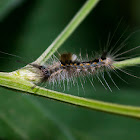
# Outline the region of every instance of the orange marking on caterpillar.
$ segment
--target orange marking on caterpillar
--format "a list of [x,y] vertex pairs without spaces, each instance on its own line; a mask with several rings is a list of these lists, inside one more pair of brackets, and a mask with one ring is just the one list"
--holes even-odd
[[85,64],[88,65],[90,65],[90,63]]

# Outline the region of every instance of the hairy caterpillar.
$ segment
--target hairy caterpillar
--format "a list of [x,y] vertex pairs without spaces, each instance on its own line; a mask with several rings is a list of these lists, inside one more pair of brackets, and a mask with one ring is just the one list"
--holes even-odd
[[[49,82],[46,84],[51,83],[61,83],[61,81],[65,81],[75,83],[75,79],[78,77],[82,77],[90,75],[97,77],[98,79],[101,83],[107,90],[107,87],[110,91],[112,91],[104,76],[104,71],[106,71],[109,77],[115,86],[119,89],[118,87],[111,76],[109,72],[111,70],[113,70],[118,77],[122,80],[124,81],[116,72],[115,68],[113,65],[116,61],[117,60],[121,58],[117,58],[117,57],[129,52],[140,47],[140,46],[133,48],[122,53],[118,54],[116,54],[118,50],[116,51],[111,53],[111,51],[109,52],[105,51],[100,55],[99,56],[89,60],[82,60],[78,58],[75,54],[67,53],[62,54],[60,55],[60,59],[56,61],[51,64],[46,65],[40,65],[33,63],[29,64],[36,68],[40,71],[39,74],[41,78],[41,82]],[[137,77],[123,70],[119,69],[121,71],[129,75]],[[103,82],[99,76],[100,74],[103,80]],[[92,85],[93,86],[94,86],[91,80],[89,79]],[[82,82],[81,85],[83,86]],[[104,83],[105,81],[105,85]]]
[[[108,88],[111,92],[112,91],[109,85],[104,76],[104,71],[106,71],[109,77],[115,86],[119,89],[110,74],[109,71],[114,71],[117,76],[122,80],[125,81],[118,75],[120,74],[116,73],[115,66],[114,68],[113,63],[118,62],[115,60],[119,60],[118,56],[120,56],[131,51],[135,49],[138,49],[140,46],[139,46],[137,47],[136,47],[126,51],[119,54],[116,54],[120,48],[115,51],[111,52],[113,50],[107,51],[103,51],[103,53],[94,58],[86,60],[77,57],[77,55],[70,53],[65,53],[60,55],[60,59],[51,59],[51,63],[48,63],[44,65],[40,65],[35,63],[31,63],[28,65],[32,66],[38,70],[36,71],[35,71],[40,79],[40,83],[44,83],[47,82],[46,85],[51,84],[59,83],[59,86],[62,81],[72,82],[73,86],[74,85],[76,81],[75,81],[77,77],[93,76],[97,78],[98,80],[104,87],[106,89]],[[129,75],[136,77],[136,76],[130,74],[123,70],[119,69],[121,71]],[[2,52],[0,52],[6,54],[20,58],[20,57],[15,55]],[[95,87],[94,86],[91,80],[89,79],[93,87]],[[80,80],[82,87],[83,87],[82,81]],[[102,81],[100,77],[100,75],[102,77]]]
[[[113,52],[110,48],[110,51],[104,51],[99,55],[96,57],[89,59],[89,58],[86,60],[82,59],[81,56],[78,59],[77,55],[70,53],[65,53],[60,55],[60,59],[55,59],[51,58],[50,61],[51,59],[50,63],[46,62],[48,63],[44,65],[40,65],[35,63],[30,63],[29,65],[37,69],[36,74],[40,79],[40,83],[46,83],[46,86],[53,83],[53,85],[58,83],[60,86],[61,82],[67,81],[67,83],[71,82],[74,86],[77,81],[75,80],[79,77],[83,78],[86,76],[92,76],[97,78],[98,80],[104,87],[106,90],[107,88],[111,91],[112,91],[109,85],[104,76],[104,74],[105,70],[111,80],[115,86],[119,89],[118,87],[111,76],[110,72],[108,71],[114,71],[117,76],[122,80],[124,81],[119,75],[116,71],[115,66],[114,68],[113,63],[117,62],[117,60],[122,59],[117,57],[139,48],[140,46],[137,47],[136,47],[126,51],[119,54],[116,53],[121,49],[119,48],[118,48],[114,51]],[[129,75],[137,77],[121,69],[118,69],[121,71]],[[20,58],[21,57],[11,54],[5,53],[0,51],[2,53],[10,55],[16,57]],[[94,86],[93,82],[89,79],[93,87],[95,87]],[[82,80],[80,80],[80,82],[83,88]]]
[[42,77],[43,81],[52,81],[53,79],[57,80],[61,80],[69,78],[72,78],[74,76],[78,77],[78,76],[90,74],[95,74],[97,69],[98,70],[102,69],[105,67],[111,68],[112,67],[113,59],[111,57],[107,56],[107,54],[105,51],[100,57],[92,60],[86,61],[82,61],[78,60],[76,55],[75,54],[67,53],[61,55],[60,60],[52,65],[48,66],[47,67],[35,64],[34,63],[32,64],[31,65],[39,69],[40,69],[41,73],[42,73]]
[[[115,63],[119,60],[124,59],[126,58],[124,57],[119,58],[119,55],[120,56],[127,53],[131,51],[139,48],[140,46],[136,47],[126,51],[119,54],[118,53],[125,45],[124,43],[130,36],[125,40],[115,49],[113,49],[117,46],[118,40],[112,48],[108,51],[109,48],[104,49],[96,58],[93,54],[93,58],[89,59],[90,58],[85,59],[81,58],[81,54],[79,58],[78,57],[77,55],[70,53],[65,53],[60,55],[60,59],[59,59],[54,56],[55,59],[53,59],[53,56],[50,60],[50,64],[48,60],[46,63],[47,64],[41,65],[34,63],[35,62],[28,64],[31,66],[37,69],[36,74],[40,79],[40,83],[44,83],[47,82],[46,85],[54,83],[53,84],[53,85],[58,83],[60,86],[61,82],[67,81],[67,83],[70,83],[71,82],[74,86],[77,81],[75,80],[79,77],[83,78],[86,76],[92,76],[98,79],[98,80],[104,87],[106,89],[108,88],[111,92],[112,91],[109,85],[104,76],[104,74],[105,70],[107,74],[115,86],[119,89],[118,87],[111,76],[110,72],[108,71],[114,71],[117,76],[118,77],[122,80],[124,81],[119,75],[116,71],[115,67],[112,65]],[[13,56],[18,58],[22,58],[16,55],[5,53],[0,51],[2,53]],[[129,75],[137,77],[121,69],[118,69],[121,71]],[[112,37],[109,43],[109,38],[106,46],[110,46],[110,43],[113,37]],[[94,87],[93,81],[89,79],[89,80],[93,87]],[[83,88],[83,86],[82,81],[80,78],[80,82]],[[37,84],[39,83],[34,83]]]

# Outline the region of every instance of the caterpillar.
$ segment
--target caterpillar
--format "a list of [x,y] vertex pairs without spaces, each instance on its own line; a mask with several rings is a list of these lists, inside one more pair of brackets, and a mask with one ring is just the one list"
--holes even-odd
[[97,70],[101,70],[102,71],[104,67],[106,67],[111,68],[112,66],[113,61],[111,57],[107,56],[107,52],[104,52],[101,56],[93,60],[85,61],[80,61],[78,60],[76,55],[74,54],[69,53],[65,53],[60,56],[60,61],[55,63],[56,64],[51,65],[47,67],[40,65],[34,64],[34,63],[29,65],[33,65],[32,66],[37,68],[41,71],[42,75],[42,81],[52,81],[53,79],[57,80],[61,80],[71,78],[74,76],[77,77],[82,75],[93,74],[93,75],[96,74]]
[[[35,63],[34,62],[29,64],[31,66],[37,69],[37,71],[35,71],[36,75],[40,78],[40,83],[46,83],[46,85],[53,83],[59,83],[59,85],[62,81],[72,82],[74,85],[75,83],[75,79],[79,77],[83,77],[92,75],[93,76],[97,77],[100,82],[104,87],[106,89],[108,88],[111,92],[112,91],[109,85],[104,76],[104,71],[106,71],[109,77],[115,86],[119,89],[110,74],[109,71],[114,71],[117,76],[122,80],[124,81],[116,72],[116,70],[113,64],[117,62],[117,60],[121,59],[122,58],[117,58],[120,56],[136,49],[140,48],[140,46],[136,47],[126,51],[119,54],[116,53],[122,48],[117,48],[116,50],[112,52],[113,49],[110,49],[110,51],[102,51],[102,53],[96,57],[93,57],[95,58],[85,60],[77,57],[77,55],[70,53],[64,53],[60,55],[60,59],[51,59],[51,63],[48,63],[44,65],[40,65]],[[135,76],[123,70],[119,69],[121,71],[131,76]],[[21,57],[11,54],[5,53],[0,51],[2,53],[10,55],[16,57],[20,58]],[[90,79],[89,80],[93,87],[94,87],[94,85]],[[82,86],[83,87],[82,81],[80,81]],[[102,77],[103,81],[101,79],[99,75]],[[35,83],[33,84],[37,84],[39,83]]]
[[[41,78],[41,82],[49,82],[46,84],[51,83],[61,83],[61,81],[65,81],[69,82],[72,81],[73,85],[75,81],[74,80],[78,77],[83,77],[91,75],[97,77],[100,82],[105,88],[106,89],[108,88],[111,92],[112,91],[104,76],[104,71],[106,71],[109,77],[115,86],[119,89],[110,74],[109,71],[114,71],[117,76],[122,80],[125,81],[116,73],[115,66],[114,68],[113,64],[118,61],[115,60],[121,59],[117,57],[120,56],[131,51],[140,47],[140,46],[137,47],[133,48],[122,53],[118,54],[116,54],[118,50],[112,53],[109,51],[110,52],[105,51],[100,55],[99,55],[93,59],[89,60],[82,60],[77,57],[77,55],[70,53],[65,53],[60,55],[60,59],[51,64],[46,65],[40,65],[33,63],[29,64],[31,65],[39,70],[39,74]],[[129,75],[137,77],[128,73],[123,70],[119,69],[121,71]],[[101,75],[104,81],[103,83],[101,79],[101,78],[97,75]],[[89,79],[93,87],[95,87],[94,86],[91,80]],[[105,81],[105,85],[104,83]]]
[[[140,46],[136,47],[126,51],[119,54],[116,53],[121,49],[119,48],[112,52],[111,48],[110,51],[102,51],[102,53],[96,57],[89,59],[89,58],[86,60],[80,58],[79,59],[77,55],[70,53],[64,53],[60,55],[60,59],[51,59],[50,63],[46,62],[48,63],[44,65],[40,65],[33,62],[34,63],[29,63],[29,65],[37,69],[37,71],[35,71],[36,75],[40,78],[40,83],[46,83],[46,85],[54,83],[59,83],[59,85],[62,81],[73,82],[71,83],[75,84],[75,79],[79,77],[92,76],[97,77],[100,82],[104,87],[106,89],[108,88],[111,92],[112,91],[104,76],[104,71],[106,71],[109,77],[115,86],[119,89],[110,74],[109,71],[114,71],[117,76],[122,80],[124,81],[116,72],[116,70],[113,64],[117,62],[117,61],[122,58],[117,58],[120,56],[134,50],[139,48]],[[21,57],[11,54],[5,53],[0,51],[2,53],[16,57],[21,58]],[[133,75],[126,72],[126,71],[119,69],[121,71],[129,75],[136,77],[136,76]],[[95,87],[94,86],[91,80],[89,79],[93,87]],[[80,81],[82,86],[83,87],[82,81]],[[103,81],[101,79],[99,75],[102,77]],[[34,83],[37,84],[39,83]]]

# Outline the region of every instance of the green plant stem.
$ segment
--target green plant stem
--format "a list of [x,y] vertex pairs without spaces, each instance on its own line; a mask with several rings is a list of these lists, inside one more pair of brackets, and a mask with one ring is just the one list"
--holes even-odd
[[75,30],[84,19],[89,13],[96,5],[99,1],[100,0],[87,0],[87,1],[79,11],[70,22],[66,27],[60,34],[53,42],[45,51],[35,62],[36,63],[41,64],[41,65],[45,63],[46,62],[48,58],[50,58],[53,53],[54,55],[54,53],[66,40]]
[[35,85],[30,82],[26,80],[19,78],[19,76],[11,73],[2,73],[1,71],[0,76],[0,85],[6,87],[14,89],[22,92],[26,92],[34,95],[41,96],[57,100],[63,102],[79,106],[87,108],[94,110],[97,110],[110,113],[117,114],[119,115],[131,117],[140,119],[140,107],[129,106],[116,104],[109,103],[101,101],[94,100],[88,99],[83,98],[70,95],[54,91],[53,91],[43,88],[37,86],[33,89],[31,88]]
[[128,59],[123,61],[117,62],[113,64],[116,68],[124,68],[130,66],[134,66],[140,64],[140,57],[135,57],[137,58]]

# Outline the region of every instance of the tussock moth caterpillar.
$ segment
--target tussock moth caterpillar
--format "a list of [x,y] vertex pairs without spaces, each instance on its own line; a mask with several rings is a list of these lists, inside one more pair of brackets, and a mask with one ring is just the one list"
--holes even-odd
[[56,80],[71,79],[73,77],[77,77],[82,75],[86,76],[88,74],[92,74],[94,75],[97,71],[97,69],[102,71],[104,67],[112,68],[113,59],[111,57],[107,56],[107,54],[105,51],[100,57],[92,60],[84,61],[80,61],[75,54],[67,53],[61,55],[60,57],[60,61],[57,62],[52,65],[48,66],[47,67],[35,64],[29,64],[32,65],[32,66],[37,68],[41,71],[42,75],[42,78],[43,80],[51,82],[51,81]]
[[[97,57],[93,56],[93,58],[89,59],[90,58],[85,59],[81,58],[81,55],[79,59],[78,56],[74,54],[70,53],[64,53],[60,55],[60,59],[53,55],[52,58],[43,65],[41,65],[34,63],[30,63],[29,66],[31,66],[31,70],[33,68],[35,68],[34,74],[35,77],[31,79],[31,82],[37,84],[39,83],[33,81],[32,79],[39,78],[39,82],[42,83],[46,83],[46,86],[51,84],[56,85],[54,84],[59,84],[66,81],[71,83],[72,83],[74,86],[77,81],[76,82],[76,78],[81,77],[81,78],[87,76],[92,76],[97,78],[99,82],[103,85],[105,89],[110,89],[108,90],[112,91],[109,85],[104,76],[104,73],[106,70],[107,74],[115,86],[119,89],[118,87],[111,76],[110,71],[114,71],[117,76],[124,81],[119,75],[116,71],[116,68],[112,65],[115,63],[120,59],[124,59],[123,57],[121,58],[118,57],[122,55],[134,50],[140,48],[140,46],[136,47],[126,51],[119,54],[116,54],[124,47],[123,45],[119,47],[121,48],[116,48],[113,52],[113,49],[108,50],[110,51],[105,50],[100,54]],[[129,75],[137,77],[121,69],[118,69],[121,71]],[[90,79],[89,80],[93,87],[94,87],[94,85]],[[6,53],[4,53],[13,56],[14,56],[16,55]],[[81,82],[82,87],[83,87],[82,80],[80,80]],[[16,56],[17,57],[19,58],[19,56]],[[50,60],[50,64],[49,62]]]
[[[109,77],[115,86],[119,89],[118,87],[111,76],[110,72],[108,71],[114,71],[117,76],[122,80],[124,81],[119,75],[118,73],[117,75],[116,69],[113,65],[113,63],[117,62],[116,60],[120,59],[117,57],[136,49],[138,49],[140,46],[133,48],[122,53],[116,55],[117,51],[115,52],[113,51],[112,53],[110,52],[105,51],[100,55],[99,56],[92,59],[86,60],[82,60],[78,58],[75,54],[67,53],[61,54],[60,56],[60,60],[58,60],[49,65],[43,66],[36,64],[33,63],[29,64],[36,68],[40,71],[39,74],[41,78],[41,82],[53,83],[53,84],[57,83],[61,83],[61,81],[65,82],[63,81],[71,82],[74,84],[76,83],[75,79],[78,77],[90,76],[94,76],[98,78],[98,79],[101,83],[107,90],[107,87],[110,91],[112,91],[104,76],[104,71],[106,71]],[[116,68],[124,73],[135,77],[137,77],[121,69]],[[93,81],[90,81],[92,85],[93,86],[94,86],[92,82]],[[102,77],[103,81],[101,79],[99,75]],[[82,86],[84,85],[81,82]]]

